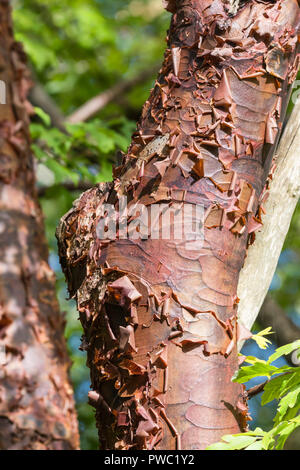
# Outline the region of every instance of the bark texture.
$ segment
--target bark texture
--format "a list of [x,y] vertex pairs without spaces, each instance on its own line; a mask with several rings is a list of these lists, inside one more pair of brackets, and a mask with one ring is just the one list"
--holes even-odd
[[[114,183],[101,184],[83,194],[62,220],[58,232],[61,260],[71,295],[76,297],[84,332],[82,348],[87,350],[92,384],[89,401],[95,407],[101,449],[202,449],[225,434],[238,432],[247,428],[247,408],[241,386],[230,381],[238,365],[236,342],[244,335],[237,325],[237,283],[249,243],[254,242],[254,233],[261,225],[261,212],[273,154],[279,135],[288,97],[288,89],[297,71],[296,51],[299,11],[297,0],[265,2],[256,0],[241,3],[216,0],[170,0],[165,2],[166,8],[173,13],[164,62],[149,99],[145,104],[137,130],[121,165],[114,169]],[[200,250],[188,245],[191,233],[185,233],[186,240],[138,238],[140,227],[133,224],[142,204],[147,207],[146,216],[150,217],[150,208],[162,202],[175,210],[190,203],[205,207],[204,242]],[[129,206],[119,225],[119,236],[115,241],[97,237],[99,224],[112,222],[102,211],[102,203],[111,203],[121,213],[120,196],[128,196]],[[132,238],[123,238],[123,225],[127,225]]]
[[1,353],[0,376],[0,449],[31,450],[77,449],[79,444],[76,413],[74,405],[73,394],[68,375],[69,361],[63,334],[64,328],[64,320],[59,308],[55,293],[55,277],[48,264],[48,251],[44,233],[43,220],[35,189],[34,164],[30,148],[28,112],[31,108],[25,98],[30,84],[25,63],[26,59],[21,44],[14,42],[11,19],[10,1],[0,0],[0,79],[6,84],[6,104],[0,105],[0,265],[0,341]]

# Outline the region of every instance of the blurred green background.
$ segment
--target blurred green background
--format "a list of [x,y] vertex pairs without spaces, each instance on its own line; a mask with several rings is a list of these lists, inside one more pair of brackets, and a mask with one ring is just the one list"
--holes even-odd
[[[72,361],[71,376],[74,386],[80,425],[81,449],[97,449],[97,439],[92,408],[86,404],[89,387],[89,372],[85,365],[85,353],[79,351],[81,329],[74,303],[65,299],[67,295],[63,276],[58,262],[55,232],[59,219],[71,206],[74,199],[85,189],[97,182],[111,180],[111,167],[118,151],[125,151],[144,102],[148,96],[165,49],[165,34],[169,24],[170,15],[162,9],[161,0],[50,0],[17,0],[13,2],[15,37],[24,44],[35,85],[31,93],[31,101],[38,109],[31,126],[34,150],[37,162],[37,178],[41,203],[44,211],[47,234],[50,250],[50,262],[57,275],[57,288],[62,310],[66,312],[67,320],[66,336]],[[300,209],[299,204],[269,293],[296,326],[300,327],[300,269],[299,265],[300,247]],[[65,125],[67,132],[63,131],[64,119],[91,98],[105,92],[121,82],[123,91],[85,123]],[[261,408],[259,395],[249,403],[253,420],[251,427],[258,425],[265,429],[271,428],[275,410],[274,404]],[[259,350],[253,341],[244,346],[245,353],[262,357],[269,355],[275,343],[268,352]],[[300,437],[294,437],[289,447],[300,448]],[[261,324],[255,323],[254,330],[262,329]]]

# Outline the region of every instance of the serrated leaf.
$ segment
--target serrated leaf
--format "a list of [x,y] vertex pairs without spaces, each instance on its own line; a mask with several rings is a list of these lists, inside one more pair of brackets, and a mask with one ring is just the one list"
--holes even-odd
[[274,372],[275,374],[277,370],[276,366],[272,366],[268,364],[260,363],[259,362],[249,366],[241,367],[232,379],[233,382],[242,383],[244,383],[255,377],[266,377],[270,378]]
[[300,372],[297,368],[294,373],[287,374],[283,374],[274,378],[267,383],[264,388],[264,392],[262,396],[262,406],[270,402],[275,399],[278,399],[285,395],[288,391],[300,382]]
[[290,343],[279,348],[269,357],[268,362],[270,364],[280,357],[281,357],[284,355],[290,354],[292,352],[297,349],[300,349],[300,340],[298,340],[291,343]]
[[267,327],[267,328],[259,332],[260,333],[253,334],[251,339],[254,340],[261,349],[266,349],[271,342],[269,339],[265,338],[266,335],[274,334],[271,327]]
[[260,349],[266,349],[271,342],[271,341],[266,338],[257,335],[253,335],[251,339],[255,341],[256,342]]
[[300,416],[297,417],[287,422],[283,422],[278,426],[277,433],[280,435],[277,438],[276,446],[276,450],[282,450],[286,441],[288,438],[296,428],[300,426]]
[[296,386],[280,400],[278,407],[277,413],[274,419],[275,425],[279,424],[282,420],[288,420],[294,418],[298,412],[300,408],[300,384]]

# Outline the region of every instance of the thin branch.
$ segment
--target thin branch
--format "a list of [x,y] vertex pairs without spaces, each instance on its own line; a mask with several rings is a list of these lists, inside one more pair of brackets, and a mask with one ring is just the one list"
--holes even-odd
[[[143,82],[154,76],[158,68],[157,64],[141,72],[135,77],[129,80],[123,80],[117,83],[109,89],[92,98],[81,106],[68,117],[65,117],[55,102],[45,90],[45,89],[34,76],[34,85],[30,92],[30,96],[29,97],[32,104],[41,108],[50,116],[53,126],[65,131],[65,122],[76,123],[83,122],[92,117],[111,102],[120,100],[123,94]],[[34,75],[33,70],[31,75]]]
[[[249,399],[263,391],[264,391],[265,386],[270,382],[271,382],[277,378],[278,376],[276,376],[268,379],[264,382],[255,386],[254,386],[246,391],[247,395],[247,396]],[[283,373],[279,376],[282,376],[288,375],[292,373],[291,371],[288,371]]]
[[66,121],[70,123],[77,123],[82,122],[87,120],[93,116],[111,102],[115,100],[124,93],[133,88],[139,84],[150,78],[156,73],[158,68],[157,64],[146,70],[144,70],[134,78],[128,80],[124,80],[116,84],[111,88],[103,92],[89,100],[84,104],[80,107],[73,113],[66,118]]
[[266,380],[266,381],[260,384],[254,386],[248,390],[247,391],[247,395],[248,399],[250,399],[252,398],[263,391],[265,386],[269,381],[270,380]]
[[[95,185],[89,182],[82,182],[82,181],[77,184],[72,183],[70,182],[66,182],[62,184],[60,184],[60,186],[69,191],[80,191],[82,192],[87,190],[93,187]],[[46,195],[47,190],[55,186],[56,185],[51,185],[53,186],[41,186],[37,189],[38,193],[38,197],[42,197]]]

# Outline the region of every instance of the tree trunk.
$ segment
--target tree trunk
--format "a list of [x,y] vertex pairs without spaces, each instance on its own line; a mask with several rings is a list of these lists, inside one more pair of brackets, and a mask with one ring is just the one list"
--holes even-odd
[[[296,0],[265,2],[254,0],[239,2],[215,0],[168,0],[165,5],[173,14],[163,66],[143,112],[131,145],[120,166],[114,169],[113,184],[101,184],[83,194],[62,220],[58,232],[61,262],[68,281],[70,294],[76,297],[84,332],[82,347],[87,350],[93,391],[89,393],[89,401],[95,408],[101,449],[203,449],[223,435],[247,429],[247,409],[243,389],[230,381],[238,366],[237,342],[244,334],[237,324],[237,283],[249,243],[254,242],[254,233],[260,226],[265,187],[286,107],[289,87],[297,71],[296,49],[299,8]],[[193,231],[193,225],[200,223],[197,215],[190,213],[190,224],[183,226],[184,238],[178,231],[176,216],[170,218],[174,234],[168,239],[150,230],[166,222],[165,214],[171,207],[177,215],[191,206],[204,209],[203,242]],[[154,207],[164,202],[163,214],[156,213]],[[114,220],[118,215],[117,236],[113,240]],[[123,209],[124,196],[128,198],[127,214]]]
[[10,2],[6,0],[0,0],[0,79],[6,90],[5,104],[0,104],[0,137],[1,145],[0,168],[0,356],[0,449],[31,450],[77,449],[79,444],[77,422],[72,390],[68,375],[69,361],[63,334],[64,328],[64,320],[59,308],[55,292],[55,277],[48,264],[48,251],[44,233],[43,220],[35,189],[34,164],[30,148],[28,111],[30,106],[25,97],[30,84],[25,64],[25,55],[20,44],[14,41],[12,30]]

